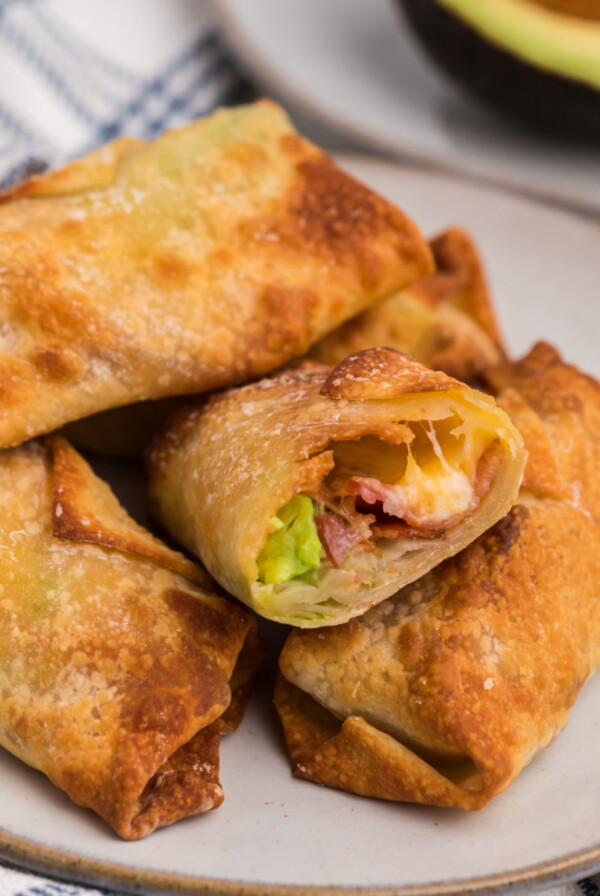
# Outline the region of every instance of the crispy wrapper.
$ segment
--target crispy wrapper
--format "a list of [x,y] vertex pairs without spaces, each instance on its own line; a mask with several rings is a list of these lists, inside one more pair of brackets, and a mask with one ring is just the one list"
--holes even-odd
[[[255,384],[217,395],[202,406],[182,408],[153,444],[148,463],[150,511],[177,540],[197,555],[224,588],[268,618],[307,627],[338,624],[365,611],[465,546],[505,514],[516,498],[526,458],[521,436],[492,398],[389,349],[374,349],[349,357],[333,369],[311,361]],[[310,497],[315,509],[314,523],[325,551],[318,566],[308,574],[275,583],[265,574],[267,541],[282,525],[277,516],[296,496]],[[403,512],[388,509],[389,501],[403,505]]]
[[94,809],[122,838],[137,839],[182,817],[199,814],[220,805],[224,796],[219,780],[219,734],[235,729],[243,714],[253,675],[264,654],[254,618],[243,608],[226,599],[201,569],[151,536],[127,516],[106,484],[96,478],[85,462],[62,438],[50,437],[44,443],[32,442],[0,453],[0,744],[20,759],[43,772],[79,805]]
[[268,101],[222,111],[151,142],[123,138],[61,169],[25,182],[0,195],[0,276],[2,360],[0,364],[0,447],[6,447],[104,409],[164,396],[212,390],[258,377],[307,351],[310,345],[353,314],[427,274],[432,268],[431,252],[415,226],[400,211],[338,169],[327,156],[297,135],[283,110]]
[[351,319],[313,346],[309,356],[328,365],[335,365],[349,354],[377,346],[387,346],[409,355],[430,368],[441,370],[462,381],[479,385],[484,371],[506,360],[506,353],[497,322],[483,267],[475,244],[467,233],[457,228],[450,228],[432,239],[430,244],[436,267],[433,274]]
[[597,472],[600,461],[600,385],[563,362],[551,347],[539,343],[525,360],[499,371],[494,382],[503,390],[498,401],[510,410],[531,452],[518,502],[503,519],[463,551],[361,617],[337,628],[311,632],[293,631],[283,648],[275,700],[283,725],[295,776],[374,797],[478,810],[507,787],[524,766],[561,732],[580,689],[600,661],[600,541],[599,537],[600,495]]
[[[307,356],[332,367],[351,354],[372,347],[387,346],[413,357],[428,367],[440,370],[470,385],[481,386],[485,381],[485,372],[506,359],[506,353],[496,319],[484,271],[476,248],[468,233],[452,227],[429,242],[436,266],[433,274],[351,319],[313,346]],[[80,449],[105,456],[140,457],[177,399],[163,399],[111,410],[68,424],[64,430],[64,435]]]

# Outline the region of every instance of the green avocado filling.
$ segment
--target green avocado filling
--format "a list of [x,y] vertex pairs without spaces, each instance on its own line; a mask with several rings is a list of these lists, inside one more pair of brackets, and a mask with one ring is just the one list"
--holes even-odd
[[314,520],[315,504],[308,496],[302,495],[295,497],[270,520],[276,530],[269,534],[257,560],[260,581],[265,584],[277,585],[288,581],[320,567],[324,554]]

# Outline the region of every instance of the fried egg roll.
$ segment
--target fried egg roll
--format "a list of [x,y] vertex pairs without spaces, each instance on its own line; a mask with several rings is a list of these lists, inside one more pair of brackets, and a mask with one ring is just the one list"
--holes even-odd
[[0,194],[0,447],[7,447],[105,409],[144,400],[216,389],[256,378],[305,353],[312,344],[344,320],[430,272],[432,265],[430,250],[414,224],[402,212],[340,170],[324,153],[300,137],[281,108],[267,100],[224,110],[149,142],[122,138],[58,170],[31,179]]
[[522,440],[507,416],[490,397],[390,349],[373,349],[351,356],[332,369],[311,361],[262,381],[215,396],[202,406],[184,408],[153,444],[149,457],[149,506],[154,516],[179,542],[196,554],[225,589],[269,619],[304,626],[335,625],[361,613],[465,546],[505,514],[516,498],[526,460]]
[[552,742],[565,725],[578,692],[600,661],[600,532],[600,487],[597,473],[600,462],[600,385],[565,363],[550,346],[539,343],[525,360],[501,370],[495,381],[502,389],[498,402],[510,410],[530,452],[519,500],[505,517],[466,548],[361,617],[336,628],[313,632],[293,631],[281,652],[276,701],[296,776],[368,796],[475,810],[503,791],[533,757]]
[[412,356],[428,367],[441,370],[458,379],[473,384],[480,384],[484,371],[506,360],[506,353],[496,318],[484,270],[475,244],[467,233],[457,228],[450,228],[432,239],[430,244],[436,267],[433,274],[351,319],[314,345],[309,354],[313,358],[329,365],[335,365],[348,355],[371,347],[387,346]]
[[[409,355],[432,369],[437,369],[472,385],[483,385],[485,372],[506,359],[506,354],[496,319],[482,264],[472,239],[462,230],[453,227],[431,240],[430,244],[436,267],[433,274],[351,319],[313,346],[307,356],[332,367],[350,354],[372,347],[387,346]],[[63,433],[77,448],[104,456],[141,457],[175,399],[164,399],[111,410],[68,424]]]
[[0,745],[46,776],[78,804],[95,810],[122,838],[137,839],[182,817],[199,814],[220,805],[224,795],[219,780],[219,734],[234,729],[243,715],[253,676],[264,652],[253,617],[223,596],[200,568],[156,539],[130,519],[106,484],[96,478],[82,458],[62,438],[50,437],[44,442],[31,442],[0,454]]

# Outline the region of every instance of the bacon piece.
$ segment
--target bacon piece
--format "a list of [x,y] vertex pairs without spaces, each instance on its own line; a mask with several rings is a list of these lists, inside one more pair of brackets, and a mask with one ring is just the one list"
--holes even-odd
[[476,507],[480,500],[473,491],[473,498],[468,506],[462,513],[453,515],[443,520],[424,520],[413,513],[407,503],[403,487],[388,484],[384,484],[375,479],[369,478],[354,477],[346,482],[346,490],[356,495],[365,502],[371,512],[381,511],[388,517],[396,518],[403,521],[412,529],[423,531],[441,532],[456,525],[470,512]]
[[369,548],[374,548],[373,540],[380,538],[394,539],[403,538],[434,538],[461,522],[467,514],[473,511],[489,491],[493,479],[502,461],[502,450],[495,442],[479,459],[472,484],[473,494],[469,505],[463,512],[438,521],[422,520],[412,513],[407,503],[403,489],[369,477],[352,477],[342,486],[346,496],[334,495],[323,488],[317,499],[332,511],[315,516],[318,535],[330,561],[336,568],[343,566],[351,549],[359,545]]
[[365,540],[364,535],[359,528],[354,527],[339,516],[333,513],[326,513],[315,516],[315,523],[320,540],[331,563],[337,568],[343,566],[351,548],[356,546]]
[[[391,535],[380,535],[373,533],[376,537],[417,537],[428,531],[441,532],[453,527],[463,520],[467,514],[473,511],[490,489],[491,483],[502,461],[502,450],[495,442],[480,458],[477,464],[472,486],[472,498],[467,508],[462,512],[451,516],[443,520],[423,520],[413,514],[407,503],[404,491],[401,487],[382,483],[374,478],[352,477],[344,486],[344,491],[357,496],[357,500],[372,513],[381,514],[404,521],[412,531],[401,532]],[[393,522],[385,520],[383,525],[387,527]],[[383,531],[378,518],[377,525]]]
[[402,520],[409,511],[405,495],[403,490],[394,485],[387,485],[374,478],[360,477],[353,477],[346,482],[344,489],[349,493],[357,496],[358,501],[372,512],[377,509],[389,516]]
[[474,486],[474,492],[479,501],[488,493],[494,476],[502,462],[503,454],[499,444],[496,442],[480,458],[477,465]]
[[436,538],[441,532],[410,525],[404,520],[384,512],[381,501],[377,501],[373,504],[367,504],[359,494],[355,498],[357,511],[370,514],[364,517],[373,521],[370,527],[370,531],[373,538],[386,538],[393,539],[405,537],[412,538]]

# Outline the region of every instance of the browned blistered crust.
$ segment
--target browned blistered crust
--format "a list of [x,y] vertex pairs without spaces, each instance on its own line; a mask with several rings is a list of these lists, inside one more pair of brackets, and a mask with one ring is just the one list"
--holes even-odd
[[600,531],[600,493],[596,484],[600,452],[600,389],[597,383],[563,362],[551,346],[540,344],[522,362],[505,367],[495,379],[509,390],[502,393],[530,448],[529,483],[508,515],[466,549],[364,615],[336,628],[292,632],[282,651],[276,701],[296,775],[324,784],[382,798],[477,810],[508,786],[521,769],[562,730],[581,686],[600,662]]
[[423,392],[446,391],[454,386],[460,387],[459,382],[440,371],[429,370],[417,361],[390,348],[380,347],[365,350],[345,358],[331,371],[320,390],[321,394],[336,399],[360,400],[394,398],[401,396]]
[[37,177],[0,195],[0,337],[4,350],[0,366],[0,446],[7,446],[104,409],[151,398],[211,390],[256,378],[302,354],[318,339],[353,314],[431,272],[431,253],[414,224],[392,205],[349,177],[319,150],[295,134],[284,112],[268,100],[245,107],[226,110],[157,139],[155,143],[121,139],[58,171]]
[[[495,392],[500,395],[500,404],[511,402],[510,392],[518,393],[531,409],[526,416],[516,408],[511,409],[515,422],[521,429],[532,458],[526,470],[526,484],[534,490],[546,492],[566,500],[592,515],[594,519],[600,518],[600,481],[597,456],[592,447],[600,432],[600,384],[591,377],[581,373],[576,367],[564,363],[554,348],[546,343],[540,342],[524,359],[513,365],[509,364],[488,372],[488,379]],[[530,422],[533,414],[543,421],[545,436]],[[552,462],[547,460],[552,451]],[[552,484],[546,482],[551,476]]]
[[410,291],[432,307],[446,305],[459,309],[476,322],[496,346],[502,358],[506,355],[504,342],[496,316],[483,265],[476,245],[468,233],[459,228],[450,228],[432,239],[430,245],[435,261],[435,272],[427,278],[415,284]]
[[[3,547],[0,559],[0,744],[43,773],[80,805],[92,808],[125,839],[143,837],[156,827],[218,806],[224,797],[218,775],[218,734],[233,729],[242,716],[252,676],[264,652],[252,617],[242,607],[179,576],[180,558],[130,521],[115,500],[66,443],[53,437],[45,445],[34,442],[0,453],[0,543]],[[99,528],[95,539],[87,539],[88,521]]]
[[95,543],[130,553],[145,556],[211,591],[218,589],[216,583],[195,563],[170,548],[133,520],[122,507],[108,485],[97,477],[89,466],[64,438],[57,436],[48,436],[47,444],[52,454],[53,464],[52,493],[52,532],[54,536],[78,542]]
[[[485,370],[506,358],[484,272],[476,248],[468,234],[453,227],[430,241],[437,271],[402,292],[375,306],[342,325],[311,349],[309,357],[329,365],[337,365],[348,356],[369,348],[388,346],[414,358],[429,368],[440,370],[461,381],[480,386]],[[108,411],[67,425],[65,434],[79,449],[123,456],[139,456],[166,417],[169,398]],[[427,310],[423,317],[407,314],[406,298]]]
[[315,345],[310,352],[311,357],[331,365],[339,363],[346,355],[376,346],[387,346],[412,356],[430,368],[441,370],[462,381],[478,383],[483,371],[507,358],[496,318],[482,263],[475,245],[467,233],[457,228],[450,228],[431,240],[430,244],[436,267],[434,273],[381,303],[370,308],[344,324]]
[[[419,392],[445,391],[455,388],[465,392],[468,387],[439,371],[432,371],[405,355],[388,348],[373,348],[346,358],[333,369],[312,360],[306,360],[265,380],[212,396],[208,400],[196,399],[183,403],[174,409],[153,441],[147,455],[148,474],[152,478],[162,475],[168,467],[173,457],[199,438],[209,443],[214,442],[218,432],[227,434],[227,440],[230,444],[238,431],[241,439],[246,428],[244,415],[240,415],[240,404],[247,404],[255,421],[260,417],[262,432],[255,449],[266,455],[265,441],[272,434],[279,436],[284,430],[306,460],[325,447],[332,439],[330,416],[335,420],[335,440],[358,438],[365,433],[376,432],[379,437],[392,444],[405,440],[404,431],[398,436],[399,423],[378,420],[375,429],[371,421],[358,419],[354,409],[348,411],[342,400],[363,401],[392,398]],[[327,415],[326,407],[333,408],[333,415]],[[215,457],[214,462],[219,466],[219,458]],[[310,427],[301,425],[310,421]]]

